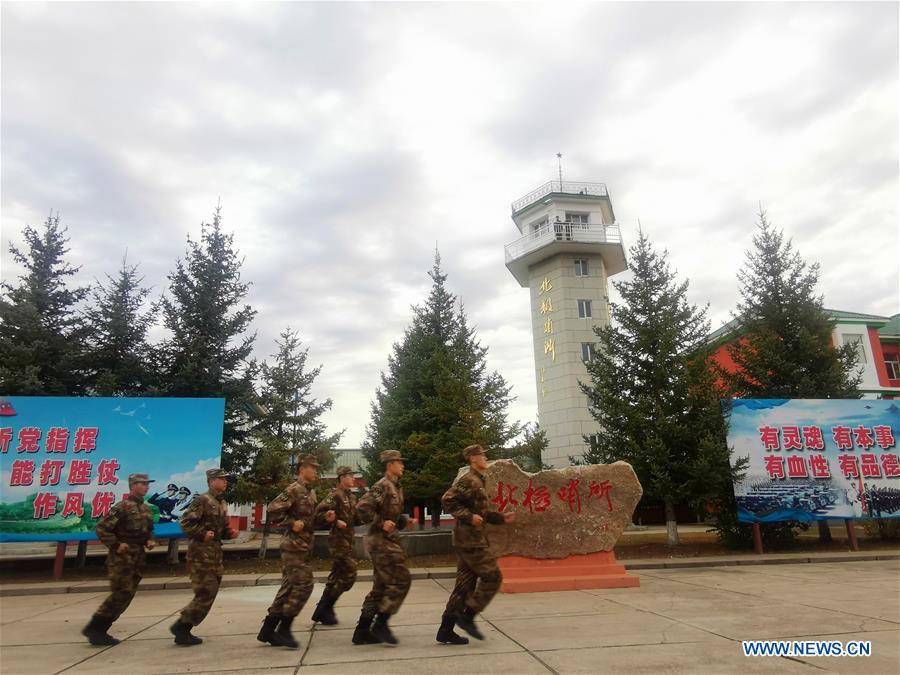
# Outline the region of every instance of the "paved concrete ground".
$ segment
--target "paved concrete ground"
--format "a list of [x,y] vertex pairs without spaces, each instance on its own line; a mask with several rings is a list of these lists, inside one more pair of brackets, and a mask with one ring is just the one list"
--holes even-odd
[[[190,595],[186,590],[142,591],[111,633],[124,640],[119,646],[104,649],[88,646],[79,631],[105,594],[75,593],[0,598],[0,670],[5,675],[24,673],[195,673],[199,672],[280,673],[308,672],[419,673],[457,672],[476,673],[693,673],[802,672],[900,673],[900,560],[767,565],[641,571],[641,588],[498,596],[482,618],[487,640],[462,647],[438,646],[433,639],[452,580],[432,579],[416,580],[405,604],[393,624],[400,646],[351,646],[350,637],[367,584],[360,584],[342,598],[337,609],[342,625],[332,628],[312,627],[309,616],[322,587],[318,583],[311,602],[294,624],[302,649],[294,651],[261,645],[254,639],[261,619],[276,590],[270,586],[224,588],[208,620],[195,631],[207,641],[194,649],[175,647],[166,629]],[[870,658],[820,658],[743,657],[741,639],[872,640],[873,654]]]

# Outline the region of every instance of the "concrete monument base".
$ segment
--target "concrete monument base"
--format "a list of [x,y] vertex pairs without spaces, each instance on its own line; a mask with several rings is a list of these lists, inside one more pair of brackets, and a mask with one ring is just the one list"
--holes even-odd
[[616,562],[614,551],[603,551],[586,554],[575,554],[562,559],[537,559],[518,556],[503,556],[497,560],[503,576],[502,593],[522,593],[573,590],[639,587],[640,581],[638,576],[626,573],[624,566]]

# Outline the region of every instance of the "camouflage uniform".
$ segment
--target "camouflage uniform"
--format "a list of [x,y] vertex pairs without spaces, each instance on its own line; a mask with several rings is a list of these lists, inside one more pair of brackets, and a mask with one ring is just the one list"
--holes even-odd
[[[152,539],[153,523],[153,513],[142,497],[130,496],[114,505],[110,510],[109,514],[99,521],[95,530],[99,540],[109,548],[107,562],[111,589],[111,593],[94,615],[114,623],[131,603],[141,579],[146,560],[145,544]],[[116,551],[121,543],[128,544],[128,550],[121,554]]]
[[[272,524],[285,527],[281,545],[281,554],[283,569],[281,586],[272,604],[268,610],[268,615],[292,618],[298,615],[310,596],[313,586],[312,568],[307,559],[313,540],[313,532],[316,521],[316,495],[309,485],[298,479],[284,490],[277,498],[268,505],[268,513]],[[304,527],[299,533],[292,530],[293,524],[299,520],[304,521]]]
[[[385,476],[374,484],[368,493],[359,501],[358,510],[361,520],[371,524],[365,542],[367,551],[373,563],[374,583],[372,591],[366,596],[363,606],[363,615],[374,617],[376,613],[392,615],[398,611],[410,588],[411,579],[399,533],[408,519],[403,512],[404,505],[402,489],[390,477]],[[388,519],[397,523],[397,529],[390,533],[384,532],[383,525]]]
[[357,509],[357,498],[348,491],[338,486],[318,506],[319,517],[323,519],[326,511],[335,511],[335,521],[340,520],[348,525],[343,530],[332,524],[328,541],[330,554],[333,561],[332,567],[323,595],[338,596],[350,589],[355,582],[357,575],[357,565],[352,554],[355,533],[354,526],[362,524]]
[[[206,618],[217,595],[224,570],[223,564],[222,539],[231,538],[231,529],[228,524],[227,505],[221,497],[210,490],[194,499],[180,520],[181,528],[189,538],[188,556],[191,572],[191,583],[194,596],[191,602],[181,612],[181,621],[195,627]],[[214,535],[213,540],[206,542],[205,538],[208,531],[212,531]]]
[[489,510],[490,503],[485,490],[484,476],[475,468],[471,468],[458,478],[442,497],[443,509],[456,519],[453,534],[453,543],[458,559],[456,583],[446,606],[446,612],[453,615],[461,614],[467,607],[474,613],[482,612],[498,591],[502,582],[502,576],[495,558],[490,552],[483,524],[479,526],[472,524],[472,516],[478,514],[486,523],[503,524],[505,519],[501,513]]

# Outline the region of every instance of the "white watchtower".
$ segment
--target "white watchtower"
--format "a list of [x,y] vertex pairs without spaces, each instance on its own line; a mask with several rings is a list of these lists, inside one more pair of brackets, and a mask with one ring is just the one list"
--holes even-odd
[[512,218],[523,237],[505,247],[506,266],[521,286],[530,288],[533,337],[538,397],[538,419],[550,442],[543,458],[544,463],[557,467],[567,466],[569,456],[581,456],[586,448],[583,437],[596,433],[597,426],[589,412],[586,398],[578,384],[589,379],[584,363],[593,356],[596,340],[593,327],[608,325],[610,320],[607,278],[627,268],[620,232],[605,184],[562,181],[551,181],[512,203]]

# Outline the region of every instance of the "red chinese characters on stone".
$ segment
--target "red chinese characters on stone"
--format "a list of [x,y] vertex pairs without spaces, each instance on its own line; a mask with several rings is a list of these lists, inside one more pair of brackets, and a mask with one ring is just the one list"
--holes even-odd
[[99,431],[97,427],[81,427],[76,430],[73,452],[77,453],[81,451],[90,452],[96,449],[96,441]]
[[758,428],[763,446],[766,451],[773,450],[781,450],[778,427],[767,426]]
[[19,445],[17,449],[19,453],[25,452],[32,453],[38,452],[39,449],[38,442],[41,436],[41,430],[36,427],[23,427],[19,432],[18,437]]
[[48,432],[45,447],[47,453],[64,453],[67,451],[69,438],[69,429],[61,427],[52,427]]
[[613,511],[613,505],[611,499],[611,486],[608,480],[601,481],[603,482],[592,481],[589,486],[588,502],[592,499],[601,500],[605,498],[609,512]]
[[[513,496],[515,492],[519,489],[518,486],[509,485],[500,481],[498,484],[498,495],[491,500],[491,502],[497,505],[498,511],[503,512],[510,505],[519,505],[518,501]],[[504,497],[504,486],[506,489],[506,494]]]
[[533,488],[533,479],[530,479],[527,487],[523,494],[523,500],[522,504],[523,508],[528,508],[531,513],[546,511],[550,506],[552,501],[550,493],[546,486],[540,486],[536,489]]
[[570,479],[568,485],[561,487],[557,492],[557,498],[562,501],[568,504],[570,512],[574,512],[581,513],[581,498],[578,491],[579,479]]

